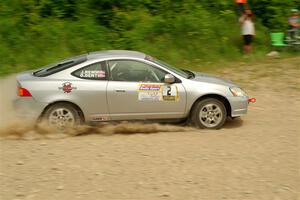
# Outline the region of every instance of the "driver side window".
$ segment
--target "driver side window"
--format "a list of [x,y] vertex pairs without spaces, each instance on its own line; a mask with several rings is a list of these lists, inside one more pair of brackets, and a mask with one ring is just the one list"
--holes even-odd
[[110,71],[110,80],[115,81],[137,82],[163,82],[166,72],[162,71],[162,70],[142,62],[131,60],[110,60],[112,61],[108,61],[108,63]]

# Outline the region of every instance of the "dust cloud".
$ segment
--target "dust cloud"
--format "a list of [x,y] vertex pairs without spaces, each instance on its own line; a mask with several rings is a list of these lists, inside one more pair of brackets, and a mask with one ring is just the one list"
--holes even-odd
[[11,122],[16,119],[16,116],[14,112],[12,104],[12,100],[16,97],[17,92],[16,79],[16,75],[13,75],[0,79],[0,128]]
[[16,120],[1,128],[0,129],[0,139],[22,139],[26,140],[47,139],[56,139],[68,137],[73,136],[77,136],[93,134],[107,135],[120,134],[136,134],[138,133],[147,134],[163,132],[185,132],[195,130],[190,127],[183,127],[171,125],[163,125],[155,123],[151,124],[125,122],[123,122],[116,124],[105,124],[96,126],[82,125],[75,128],[70,128],[61,133],[54,128],[44,123],[39,123],[37,124],[32,122],[26,123]]
[[140,123],[124,122],[116,124],[104,124],[96,126],[82,125],[75,128],[71,128],[66,130],[62,133],[44,123],[36,123],[27,119],[21,119],[17,117],[14,111],[12,104],[13,99],[16,97],[16,84],[15,75],[0,79],[0,89],[1,93],[0,104],[0,139],[23,139],[27,140],[44,139],[52,139],[63,138],[73,136],[85,135],[90,134],[99,134],[103,135],[122,134],[150,133],[167,132],[181,132],[190,131],[194,128],[178,126],[170,125],[163,125],[155,123],[150,124]]

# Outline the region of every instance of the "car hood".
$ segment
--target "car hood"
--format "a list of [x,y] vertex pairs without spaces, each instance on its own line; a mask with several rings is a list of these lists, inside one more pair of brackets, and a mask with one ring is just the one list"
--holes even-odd
[[222,85],[231,87],[235,86],[239,86],[232,82],[232,81],[217,77],[209,74],[197,72],[192,72],[195,74],[195,78],[190,80],[200,82],[209,83]]

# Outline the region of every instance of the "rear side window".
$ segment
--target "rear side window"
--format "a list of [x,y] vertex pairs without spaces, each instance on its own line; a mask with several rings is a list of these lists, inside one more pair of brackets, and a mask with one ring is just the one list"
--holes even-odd
[[107,78],[106,62],[104,61],[102,62],[100,62],[89,65],[79,69],[73,72],[72,71],[72,75],[82,79],[97,80],[106,80]]
[[45,77],[53,74],[64,70],[79,64],[84,62],[87,60],[86,56],[80,56],[78,57],[72,58],[62,61],[61,62],[49,65],[44,68],[37,71],[33,73],[34,76],[41,77]]

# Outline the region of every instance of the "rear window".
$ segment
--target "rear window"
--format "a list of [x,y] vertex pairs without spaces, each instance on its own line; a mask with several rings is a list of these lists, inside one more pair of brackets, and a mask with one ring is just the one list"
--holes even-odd
[[75,57],[63,60],[63,61],[53,64],[51,64],[39,70],[34,72],[33,75],[39,77],[43,77],[48,76],[53,74],[64,70],[79,64],[85,62],[87,59],[86,55],[82,55],[82,56]]
[[72,75],[82,79],[97,80],[106,80],[107,78],[106,62],[104,61],[102,62],[100,62],[89,65],[75,71],[71,73]]

